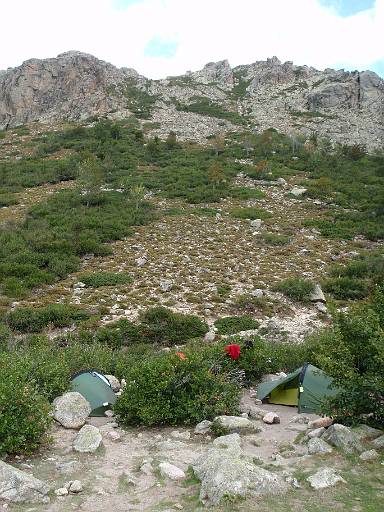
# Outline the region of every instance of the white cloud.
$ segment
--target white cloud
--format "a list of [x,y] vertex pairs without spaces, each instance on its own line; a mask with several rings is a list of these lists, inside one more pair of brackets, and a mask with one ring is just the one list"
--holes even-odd
[[[276,55],[282,60],[292,60],[298,64],[307,64],[321,69],[327,67],[345,67],[349,69],[368,69],[376,62],[384,59],[384,47],[382,43],[382,30],[384,26],[384,0],[377,0],[374,8],[347,18],[338,17],[334,9],[323,7],[318,0],[159,0],[143,0],[124,10],[113,9],[113,0],[68,0],[64,3],[50,0],[14,0],[10,2],[2,1],[2,51],[0,57],[0,69],[18,65],[24,60],[33,57],[44,58],[72,49],[88,52],[119,66],[133,67],[146,76],[155,78],[201,68],[206,62],[228,58],[232,65],[252,62]],[[144,48],[155,36],[165,40],[177,41],[179,45],[174,58],[145,57]]]

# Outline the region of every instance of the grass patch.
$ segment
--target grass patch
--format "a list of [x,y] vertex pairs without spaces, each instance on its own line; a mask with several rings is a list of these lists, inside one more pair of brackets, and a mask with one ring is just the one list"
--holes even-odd
[[267,245],[274,246],[283,246],[289,244],[291,240],[288,236],[276,234],[274,233],[265,233],[260,235],[260,237]]
[[216,320],[214,324],[217,329],[219,334],[224,335],[231,334],[235,334],[239,332],[244,331],[255,329],[259,328],[259,323],[250,316],[228,316]]
[[282,281],[273,286],[273,291],[277,291],[284,294],[291,299],[301,302],[308,302],[311,294],[314,288],[313,283],[307,280],[300,278],[289,278]]
[[243,219],[248,219],[252,220],[259,219],[264,220],[272,217],[272,214],[266,210],[261,208],[251,207],[245,207],[243,208],[235,208],[230,211],[231,216],[236,218]]

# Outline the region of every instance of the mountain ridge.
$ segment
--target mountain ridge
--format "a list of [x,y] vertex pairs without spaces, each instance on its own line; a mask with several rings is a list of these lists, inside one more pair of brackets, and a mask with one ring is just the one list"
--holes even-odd
[[372,71],[317,70],[308,66],[296,66],[290,61],[283,63],[276,57],[232,68],[227,60],[207,63],[203,69],[158,80],[147,79],[132,68],[119,68],[84,52],[70,51],[49,59],[29,59],[17,67],[0,72],[0,129],[36,121],[42,122],[60,120],[83,121],[96,115],[123,118],[131,115],[157,123],[153,133],[163,138],[173,129],[181,139],[190,139],[201,142],[214,133],[239,130],[242,125],[257,131],[273,128],[286,133],[316,134],[329,137],[333,142],[365,144],[370,150],[382,146],[384,139],[384,80]]

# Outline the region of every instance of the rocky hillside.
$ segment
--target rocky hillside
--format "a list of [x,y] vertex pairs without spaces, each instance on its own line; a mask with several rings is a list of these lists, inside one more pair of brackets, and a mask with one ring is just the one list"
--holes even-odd
[[364,143],[370,148],[382,147],[384,136],[384,81],[372,71],[350,72],[327,69],[322,72],[307,66],[296,66],[291,62],[281,63],[276,57],[263,61],[231,68],[227,61],[207,64],[202,70],[160,80],[150,80],[127,68],[119,69],[90,55],[78,52],[67,52],[55,58],[42,60],[30,59],[17,68],[0,71],[0,129],[36,121],[83,120],[102,113],[115,118],[123,118],[133,114],[139,118],[152,121],[154,134],[164,137],[173,129],[180,139],[201,141],[213,133],[230,130],[237,131],[245,127],[260,131],[271,127],[283,132],[308,135],[314,132],[342,143]]

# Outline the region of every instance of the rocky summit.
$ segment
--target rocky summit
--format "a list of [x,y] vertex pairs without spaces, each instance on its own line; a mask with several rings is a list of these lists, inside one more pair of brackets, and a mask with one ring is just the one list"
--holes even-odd
[[85,53],[70,51],[48,59],[30,59],[18,67],[0,71],[0,130],[35,121],[85,120],[98,114],[120,119],[131,115],[152,121],[157,124],[154,134],[164,138],[172,129],[180,139],[201,141],[214,133],[239,130],[245,127],[260,132],[271,127],[285,133],[309,135],[314,132],[337,142],[363,144],[373,149],[381,146],[384,139],[384,81],[372,71],[317,70],[312,67],[295,65],[291,62],[281,63],[277,57],[231,68],[227,60],[209,63],[201,70],[159,80],[147,79],[132,69],[116,67]]

